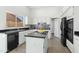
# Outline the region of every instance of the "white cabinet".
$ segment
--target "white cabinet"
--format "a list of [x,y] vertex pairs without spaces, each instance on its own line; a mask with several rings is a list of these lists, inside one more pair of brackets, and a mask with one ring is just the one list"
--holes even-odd
[[46,36],[46,38],[44,40],[43,51],[45,53],[47,53],[48,49],[48,36]]
[[25,36],[24,36],[26,31],[23,31],[19,32],[19,45],[23,44],[25,41]]
[[47,41],[48,40],[44,38],[40,38],[30,37],[26,37],[26,53],[43,53],[47,52],[47,50],[48,46],[46,45],[48,45]]
[[75,53],[79,53],[79,37],[78,36],[74,36],[74,51]]
[[71,52],[74,52],[74,46],[67,38],[66,42],[67,46]]
[[7,52],[7,35],[2,33],[0,33],[0,53],[4,53]]

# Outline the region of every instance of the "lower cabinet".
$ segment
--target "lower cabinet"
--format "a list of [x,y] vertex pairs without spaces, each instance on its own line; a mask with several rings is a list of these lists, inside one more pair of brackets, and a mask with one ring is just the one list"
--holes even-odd
[[3,33],[0,33],[0,53],[6,53],[7,51],[7,35]]
[[29,37],[26,37],[26,53],[43,53],[47,52],[47,44],[48,46],[46,39],[42,38]]
[[47,53],[48,49],[48,36],[46,36],[46,38],[44,40],[43,51],[45,53]]
[[79,37],[75,36],[74,37],[74,53],[79,53]]
[[20,33],[19,31],[19,45],[23,44],[25,42],[25,38],[24,35],[25,35],[25,31],[21,31]]
[[67,46],[72,53],[74,52],[74,44],[72,44],[67,38],[66,42]]

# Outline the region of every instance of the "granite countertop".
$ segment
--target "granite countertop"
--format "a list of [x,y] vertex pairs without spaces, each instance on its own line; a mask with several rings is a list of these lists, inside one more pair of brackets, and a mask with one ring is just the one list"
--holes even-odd
[[0,30],[0,33],[7,33],[5,34],[11,33],[24,31],[29,30],[29,28],[20,27],[22,28],[18,28],[12,29],[13,28],[10,29],[6,28],[8,29]]
[[25,28],[29,28],[29,26],[25,26],[27,27],[8,27],[0,28],[0,30],[7,30],[16,29]]
[[41,38],[45,38],[47,35],[48,31],[46,31],[42,33],[38,32],[39,31],[35,31],[31,33],[29,33],[26,35],[24,36],[26,37],[30,37]]

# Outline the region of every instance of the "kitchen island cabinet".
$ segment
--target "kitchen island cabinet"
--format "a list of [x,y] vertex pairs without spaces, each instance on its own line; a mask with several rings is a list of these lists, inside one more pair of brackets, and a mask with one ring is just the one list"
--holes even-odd
[[48,49],[48,45],[47,34],[48,32],[46,30],[46,33],[40,33],[36,31],[31,33],[30,33],[26,35],[25,34],[26,40],[26,53],[46,53]]

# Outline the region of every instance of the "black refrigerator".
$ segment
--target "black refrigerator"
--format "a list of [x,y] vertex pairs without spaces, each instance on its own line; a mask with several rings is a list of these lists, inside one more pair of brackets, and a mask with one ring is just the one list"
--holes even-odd
[[61,27],[60,25],[61,31],[61,42],[63,46],[66,46],[66,42],[67,34],[67,18],[65,17],[64,16],[61,20]]

